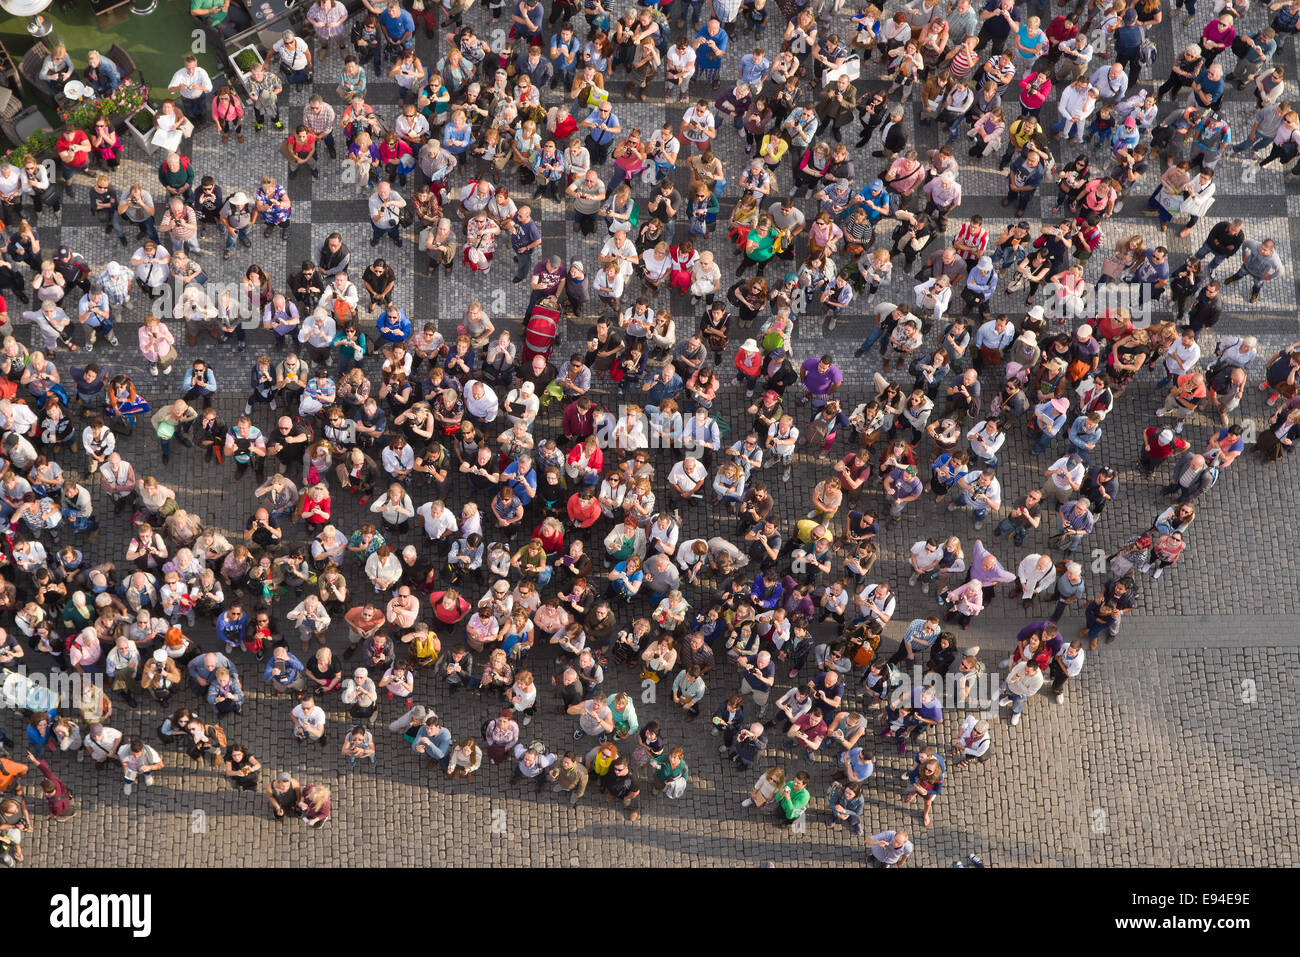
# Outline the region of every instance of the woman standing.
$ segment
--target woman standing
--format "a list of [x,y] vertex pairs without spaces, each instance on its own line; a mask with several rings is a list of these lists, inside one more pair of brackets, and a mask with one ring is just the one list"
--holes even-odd
[[328,821],[330,814],[330,790],[328,786],[320,785],[312,785],[302,789],[300,798],[296,805],[296,809],[300,812],[302,822],[316,829],[320,829]]

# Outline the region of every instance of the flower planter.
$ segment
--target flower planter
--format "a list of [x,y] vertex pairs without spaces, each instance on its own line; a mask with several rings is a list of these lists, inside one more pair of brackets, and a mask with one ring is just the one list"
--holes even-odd
[[250,84],[249,75],[253,66],[264,61],[264,58],[255,44],[249,44],[235,51],[229,58],[233,70],[239,79],[241,84],[244,88],[245,92],[249,92]]
[[126,125],[133,137],[145,152],[148,155],[158,148],[152,143],[153,121],[156,111],[151,107],[145,107],[126,119]]

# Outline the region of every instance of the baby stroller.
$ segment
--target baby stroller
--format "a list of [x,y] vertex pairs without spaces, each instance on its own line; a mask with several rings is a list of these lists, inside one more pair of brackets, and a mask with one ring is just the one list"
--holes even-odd
[[1109,560],[1109,580],[1113,581],[1126,577],[1132,578],[1136,569],[1151,561],[1153,539],[1151,532],[1144,532],[1129,539]]
[[539,355],[548,358],[558,336],[560,314],[558,300],[553,296],[547,296],[536,304],[524,322],[524,351],[520,365],[530,363],[533,357]]

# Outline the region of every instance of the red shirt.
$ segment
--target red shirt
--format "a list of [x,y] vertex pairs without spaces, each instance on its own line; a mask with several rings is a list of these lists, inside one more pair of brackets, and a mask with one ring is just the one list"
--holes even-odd
[[299,157],[305,157],[311,153],[314,147],[316,140],[315,134],[307,133],[306,141],[300,141],[296,133],[290,135],[287,141],[290,149]]
[[556,129],[550,137],[558,142],[567,139],[578,130],[578,124],[576,118],[571,115],[556,124]]
[[[73,131],[71,135],[60,135],[56,143],[56,151],[61,154],[74,146],[90,146],[89,136],[83,131],[78,129]],[[84,168],[88,165],[91,153],[87,150],[75,152],[72,160],[67,160],[61,155],[60,159],[68,166],[78,169]]]
[[1168,445],[1162,444],[1157,437],[1162,428],[1152,427],[1145,430],[1145,436],[1150,448],[1149,457],[1153,459],[1163,459],[1184,451],[1189,448],[1189,444],[1184,440],[1175,436],[1173,442]]
[[[570,497],[567,504],[567,512],[571,521],[583,528],[590,528],[602,516],[601,508],[597,499],[593,497],[588,500],[588,505],[584,507],[580,494],[575,492]],[[537,537],[541,538],[545,547],[547,541],[538,533]],[[548,546],[547,550],[552,551]]]

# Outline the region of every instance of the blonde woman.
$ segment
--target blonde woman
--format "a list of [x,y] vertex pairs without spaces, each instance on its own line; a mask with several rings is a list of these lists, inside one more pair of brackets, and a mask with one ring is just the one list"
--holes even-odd
[[319,598],[314,595],[308,595],[287,615],[288,619],[296,624],[303,650],[308,648],[313,637],[319,640],[323,643],[332,619]]
[[760,777],[751,790],[750,795],[741,802],[743,807],[763,807],[772,801],[786,782],[785,772],[779,768],[769,768]]
[[649,644],[641,656],[644,665],[641,678],[657,684],[661,679],[671,673],[676,664],[678,656],[673,636],[666,633]]
[[170,375],[175,361],[178,357],[174,346],[175,337],[165,324],[160,321],[157,315],[151,312],[146,315],[143,323],[138,332],[138,343],[140,352],[149,365],[151,375],[158,376],[160,367],[163,375]]
[[506,692],[506,696],[510,701],[515,712],[522,714],[520,725],[525,727],[530,724],[536,711],[537,690],[531,671],[524,669],[516,674],[514,682]]
[[301,821],[314,829],[320,829],[328,820],[330,816],[330,789],[324,785],[310,785],[303,789],[301,798],[296,807],[301,814]]
[[500,648],[496,648],[491,653],[477,681],[472,690],[479,694],[485,691],[493,692],[499,695],[504,695],[507,689],[514,683],[514,672],[508,660],[507,652]]

